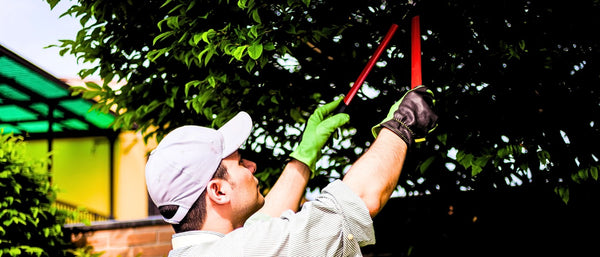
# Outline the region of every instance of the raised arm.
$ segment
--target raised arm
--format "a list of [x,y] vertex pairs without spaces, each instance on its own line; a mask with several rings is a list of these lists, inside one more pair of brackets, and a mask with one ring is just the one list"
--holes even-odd
[[385,120],[373,128],[373,134],[377,137],[373,144],[354,164],[348,171],[343,180],[365,203],[372,217],[376,215],[388,201],[398,181],[403,166],[407,151],[415,140],[419,141],[435,128],[437,121],[437,116],[432,109],[434,102],[432,92],[423,85],[410,91],[393,105]]
[[353,165],[344,177],[343,182],[347,184],[365,203],[372,217],[374,217],[388,201],[395,188],[403,166],[407,150],[407,146],[405,142],[388,129],[382,129],[378,136],[372,145]]
[[321,150],[328,140],[330,136],[335,130],[348,122],[349,118],[348,114],[342,113],[330,116],[329,114],[338,106],[342,98],[320,107],[310,116],[302,136],[302,140],[290,156],[293,158],[285,167],[282,173],[273,187],[265,197],[265,204],[260,211],[271,216],[276,217],[280,216],[283,211],[290,210],[297,211],[301,201],[305,193],[306,187],[309,179],[316,168],[316,163],[321,155]]
[[274,185],[265,198],[265,204],[260,211],[273,217],[277,217],[287,210],[297,211],[305,192],[306,187],[310,176],[310,170],[305,164],[297,160],[293,159],[286,165],[282,173]]

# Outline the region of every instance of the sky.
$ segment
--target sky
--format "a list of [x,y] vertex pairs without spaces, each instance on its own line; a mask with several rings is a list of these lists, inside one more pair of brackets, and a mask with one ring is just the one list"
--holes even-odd
[[77,18],[69,16],[65,16],[59,19],[59,16],[67,10],[74,2],[67,0],[63,0],[52,10],[45,0],[0,0],[0,44],[27,60],[33,64],[60,79],[75,79],[79,78],[77,74],[80,69],[93,67],[91,64],[78,64],[76,58],[70,55],[60,56],[58,47],[44,48],[50,45],[60,45],[59,39],[74,39],[81,26]]

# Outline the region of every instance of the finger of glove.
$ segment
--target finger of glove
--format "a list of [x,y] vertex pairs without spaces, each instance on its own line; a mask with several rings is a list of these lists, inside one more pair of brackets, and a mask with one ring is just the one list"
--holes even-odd
[[350,118],[349,114],[344,113],[340,113],[333,116],[329,117],[320,123],[317,129],[317,133],[322,134],[327,134],[327,137],[338,128],[344,125],[349,122]]
[[337,108],[337,107],[343,99],[344,98],[340,98],[338,99],[333,101],[317,108],[314,112],[309,118],[309,123],[318,123],[322,121],[327,115]]
[[431,106],[435,106],[435,96],[433,91],[429,89],[425,86],[420,86],[410,91],[414,91],[414,93],[417,93],[422,96],[425,101]]

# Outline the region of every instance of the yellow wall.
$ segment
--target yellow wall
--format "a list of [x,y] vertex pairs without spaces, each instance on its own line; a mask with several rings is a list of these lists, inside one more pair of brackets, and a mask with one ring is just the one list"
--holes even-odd
[[146,147],[143,142],[142,134],[131,132],[124,132],[119,135],[119,147],[116,153],[115,164],[118,171],[115,175],[115,217],[120,220],[125,220],[138,219],[147,217],[148,208],[147,204],[148,200],[144,174],[146,159]]
[[[59,188],[58,200],[75,205],[85,207],[91,211],[107,216],[110,214],[109,195],[110,186],[109,181],[109,142],[107,138],[101,137],[95,137],[93,138],[55,139],[52,145],[52,183]],[[43,154],[48,149],[46,140],[29,141],[30,146],[37,154]]]
[[[106,216],[110,215],[110,177],[109,140],[105,137],[94,137],[90,138],[79,138],[57,139],[53,141],[52,183],[59,188],[58,200],[63,202],[82,207]],[[144,143],[140,133],[122,132],[115,143],[114,170],[114,219],[121,220],[141,219],[147,217],[148,199],[145,184],[144,170],[148,148]],[[28,142],[29,152],[37,158],[41,158],[48,153],[47,140],[33,140]]]

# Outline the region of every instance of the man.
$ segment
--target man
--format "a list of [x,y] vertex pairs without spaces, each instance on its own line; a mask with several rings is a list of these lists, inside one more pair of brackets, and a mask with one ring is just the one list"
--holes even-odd
[[146,168],[146,178],[149,193],[166,221],[172,224],[176,233],[172,238],[173,249],[168,256],[361,256],[360,247],[375,243],[372,219],[385,205],[396,186],[407,151],[412,143],[428,134],[436,125],[437,117],[432,110],[433,95],[426,87],[420,86],[408,92],[392,107],[383,122],[372,128],[376,138],[372,145],[352,166],[342,180],[331,182],[315,200],[305,203],[299,212],[298,209],[308,181],[324,146],[332,132],[349,121],[349,115],[341,113],[330,116],[342,99],[335,101],[318,108],[308,121],[300,143],[291,155],[293,159],[287,164],[274,186],[264,199],[259,190],[257,180],[253,175],[258,167],[255,163],[242,157],[238,151],[251,132],[252,122],[248,114],[241,112],[217,130],[196,126],[184,126],[171,131],[150,155]]

